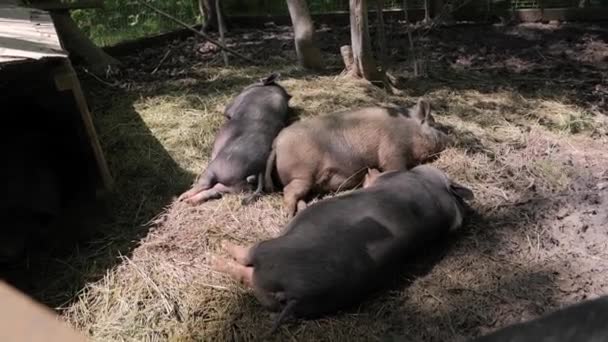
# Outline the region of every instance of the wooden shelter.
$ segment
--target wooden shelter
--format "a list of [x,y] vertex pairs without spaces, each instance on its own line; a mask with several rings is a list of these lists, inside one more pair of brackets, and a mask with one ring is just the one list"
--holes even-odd
[[23,254],[29,241],[35,238],[44,241],[48,238],[62,239],[60,233],[68,230],[60,223],[68,208],[72,208],[89,200],[94,200],[102,192],[111,189],[112,181],[80,83],[55,28],[52,18],[48,12],[38,9],[22,7],[14,0],[3,0],[0,4],[0,153],[3,161],[0,170],[0,178],[4,184],[0,193],[0,221],[4,222],[0,230],[0,262],[10,262]]
[[[63,48],[49,13],[38,9],[22,7],[18,5],[16,0],[9,0],[0,4],[0,88],[5,101],[20,106],[19,99],[37,104],[41,108],[49,109],[53,112],[60,113],[72,122],[76,132],[71,132],[80,139],[81,145],[80,152],[87,165],[82,167],[82,171],[87,173],[96,190],[106,190],[111,187],[112,181],[104,156],[99,143],[90,112],[78,79],[66,52]],[[1,111],[7,111],[6,107]]]

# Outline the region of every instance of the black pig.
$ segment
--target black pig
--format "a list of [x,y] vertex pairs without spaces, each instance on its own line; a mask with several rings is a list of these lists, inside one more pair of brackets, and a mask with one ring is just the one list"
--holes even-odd
[[220,129],[215,139],[210,162],[206,170],[197,180],[191,189],[182,194],[177,200],[183,200],[193,205],[212,199],[221,197],[222,193],[231,193],[240,192],[251,188],[251,184],[257,179],[257,189],[254,195],[248,197],[242,202],[247,203],[259,196],[264,186],[263,176],[266,163],[274,139],[286,124],[288,117],[288,103],[291,97],[282,86],[277,83],[278,74],[271,75],[247,87],[227,105],[224,114],[226,121]]
[[601,342],[608,341],[608,296],[604,296],[578,303],[524,323],[514,324],[473,340],[475,342]]
[[461,226],[466,206],[464,199],[473,199],[473,193],[468,189],[452,181],[441,171],[429,165],[421,165],[410,170],[391,171],[380,174],[370,169],[364,183],[366,188],[318,202],[297,214],[284,230],[281,236],[246,247],[223,241],[222,246],[237,262],[219,257],[212,258],[211,265],[215,270],[227,273],[251,288],[262,305],[273,311],[281,311],[272,331],[288,316],[312,317],[333,312],[359,301],[379,285],[385,283],[382,279],[394,272],[394,263],[398,263],[405,255]]

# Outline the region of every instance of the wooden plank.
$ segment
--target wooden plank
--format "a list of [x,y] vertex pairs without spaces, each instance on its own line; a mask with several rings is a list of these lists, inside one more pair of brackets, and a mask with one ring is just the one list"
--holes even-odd
[[86,342],[85,337],[70,328],[64,323],[59,320],[57,316],[49,309],[34,301],[0,279],[0,341],[13,342],[11,341],[36,342]]
[[4,3],[0,5],[0,63],[13,61],[23,59],[39,59],[49,57],[61,57],[65,58],[69,55],[63,50],[56,32],[52,19],[48,13],[40,10],[16,6]]
[[78,1],[65,3],[61,2],[50,2],[34,3],[30,5],[31,7],[43,10],[51,11],[56,10],[66,10],[83,9],[104,8],[104,4],[103,0],[80,0]]
[[608,8],[544,8],[543,10],[539,9],[522,9],[514,11],[515,18],[523,22],[549,21],[553,20],[564,21],[593,21],[608,20]]
[[64,91],[68,90],[72,92],[76,104],[81,115],[82,123],[83,123],[92,149],[94,154],[100,176],[101,176],[103,186],[106,190],[110,190],[113,185],[113,180],[99,142],[97,134],[92,120],[92,116],[89,110],[78,78],[72,66],[70,61],[66,59],[61,65],[53,70],[55,77],[55,82],[56,86],[59,91]]

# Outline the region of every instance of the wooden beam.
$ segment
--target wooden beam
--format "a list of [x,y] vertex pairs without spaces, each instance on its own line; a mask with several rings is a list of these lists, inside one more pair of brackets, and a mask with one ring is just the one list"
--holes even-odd
[[103,0],[79,0],[77,1],[64,3],[62,2],[45,2],[33,3],[28,6],[42,10],[53,11],[57,11],[70,10],[81,9],[104,8],[104,4]]
[[66,59],[62,64],[54,70],[55,80],[57,90],[62,91],[68,90],[72,92],[76,104],[81,115],[81,119],[90,143],[97,164],[97,168],[102,180],[103,187],[107,190],[112,189],[113,181],[102,150],[98,138],[92,119],[92,116],[90,112],[80,85],[80,83],[70,61]]

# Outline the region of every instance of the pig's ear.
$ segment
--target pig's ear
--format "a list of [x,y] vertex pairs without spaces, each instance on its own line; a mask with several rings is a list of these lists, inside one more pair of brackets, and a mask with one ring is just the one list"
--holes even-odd
[[457,183],[453,181],[450,181],[450,189],[452,193],[461,198],[467,200],[471,200],[475,197],[474,196],[473,192],[468,188]]
[[275,83],[280,78],[280,74],[278,73],[273,73],[271,74],[265,78],[260,79],[260,82],[264,85],[269,85]]
[[414,117],[420,120],[421,124],[428,122],[431,116],[431,110],[430,103],[427,101],[423,99],[419,99],[416,106],[414,110]]
[[232,117],[232,112],[227,110],[226,109],[223,113],[223,115],[226,119],[230,120]]
[[234,104],[236,97],[232,99],[231,99],[229,103],[224,107],[223,116],[228,119],[231,119],[233,114],[233,112],[232,108]]

